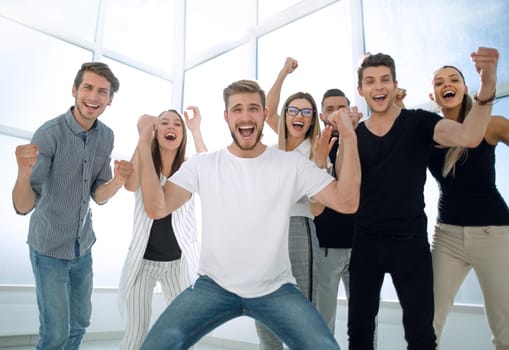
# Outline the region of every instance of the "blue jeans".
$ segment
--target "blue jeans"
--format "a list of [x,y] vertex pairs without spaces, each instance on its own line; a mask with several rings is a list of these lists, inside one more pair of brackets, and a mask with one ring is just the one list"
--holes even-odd
[[[316,306],[316,301],[318,276],[319,243],[316,234],[315,225],[312,219],[302,216],[291,216],[289,230],[289,254],[292,272],[298,287],[302,294]],[[281,341],[260,322],[256,320],[255,325],[260,341],[260,350],[283,350],[283,345]]]
[[39,313],[40,326],[39,333],[40,339],[35,349],[46,350],[61,349],[70,350],[79,349],[85,330],[89,326],[92,306],[91,299],[93,286],[92,257],[90,251],[72,260],[65,260],[42,255],[30,247],[30,257],[36,285],[36,294]]
[[224,289],[207,276],[201,276],[193,285],[182,292],[166,309],[152,327],[143,344],[141,349],[150,350],[169,349],[173,350],[187,349],[196,343],[204,336],[217,327],[234,318],[245,315],[261,322],[266,326],[292,350],[327,349],[339,350],[339,346],[323,320],[315,308],[302,294],[295,285],[285,284],[273,293],[261,297],[251,298],[243,298]]

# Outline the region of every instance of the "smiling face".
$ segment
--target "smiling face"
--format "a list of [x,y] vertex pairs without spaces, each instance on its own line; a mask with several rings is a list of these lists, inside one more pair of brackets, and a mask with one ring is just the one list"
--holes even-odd
[[442,110],[449,110],[461,108],[461,104],[465,95],[468,90],[461,73],[455,67],[443,67],[435,72],[433,79],[433,92],[430,96],[431,100],[435,102]]
[[[287,137],[290,139],[297,139],[304,140],[310,128],[314,123],[313,116],[314,116],[312,104],[306,99],[302,98],[298,98],[289,102],[285,112],[285,120],[287,132]],[[299,110],[296,115],[291,115],[289,109],[295,109],[295,108]]]
[[236,93],[228,97],[227,109],[224,113],[225,120],[228,124],[234,143],[230,146],[230,150],[235,154],[242,157],[249,157],[257,155],[262,149],[263,145],[260,144],[263,130],[264,122],[267,117],[268,113],[267,109],[262,107],[262,102],[259,93],[244,92],[246,93]]
[[177,150],[181,144],[183,139],[184,127],[183,122],[179,115],[172,111],[166,111],[161,114],[159,118],[160,121],[157,130],[157,137],[159,145],[162,148],[170,150]]
[[364,69],[361,83],[358,89],[359,94],[364,98],[372,114],[372,115],[379,114],[386,114],[393,106],[397,90],[397,81],[394,81],[389,67],[381,65],[379,66],[371,66]]
[[329,115],[342,108],[349,108],[349,103],[345,96],[330,96],[323,99],[322,106],[322,111],[320,114],[320,118],[324,123],[325,125],[329,125],[333,128],[332,132],[332,136],[338,137],[339,135],[338,131],[335,125],[332,125],[328,120]]
[[73,110],[73,114],[76,120],[84,130],[89,130],[95,121],[112,102],[112,98],[110,95],[110,82],[104,77],[90,71],[86,71],[83,76],[83,79],[79,87],[73,86],[72,91],[72,95],[75,99],[75,107]]

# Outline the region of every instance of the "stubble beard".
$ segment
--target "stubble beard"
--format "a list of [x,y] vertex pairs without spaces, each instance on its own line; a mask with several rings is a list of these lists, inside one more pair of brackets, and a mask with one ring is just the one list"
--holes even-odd
[[230,130],[232,138],[233,138],[234,142],[241,150],[246,151],[250,151],[254,149],[257,146],[261,139],[262,135],[262,130],[259,131],[256,137],[256,139],[253,145],[247,146],[243,146],[233,130]]

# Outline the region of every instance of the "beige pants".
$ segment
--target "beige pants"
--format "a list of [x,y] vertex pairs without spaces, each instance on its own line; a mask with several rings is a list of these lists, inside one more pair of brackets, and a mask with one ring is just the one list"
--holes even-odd
[[434,326],[438,341],[448,314],[458,290],[469,272],[473,268],[478,279],[483,295],[486,316],[494,338],[493,342],[497,350],[509,350],[509,226],[464,227],[437,223],[432,244],[435,307]]

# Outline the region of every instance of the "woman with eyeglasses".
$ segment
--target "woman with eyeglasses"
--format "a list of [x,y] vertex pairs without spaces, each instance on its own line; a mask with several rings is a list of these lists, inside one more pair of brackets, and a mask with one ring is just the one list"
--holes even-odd
[[[485,310],[490,327],[494,337],[493,342],[497,350],[502,349],[509,349],[509,209],[495,184],[495,148],[500,141],[509,147],[509,120],[501,116],[491,116],[484,138],[478,146],[473,148],[455,147],[448,148],[436,147],[432,153],[429,166],[431,173],[439,184],[440,194],[438,205],[438,216],[432,243],[432,256],[434,279],[434,291],[435,305],[434,326],[438,341],[448,314],[458,290],[469,272],[473,268],[477,276],[483,295]],[[458,68],[451,66],[443,66],[434,73],[433,80],[433,92],[430,97],[445,118],[463,123],[473,104],[486,105],[494,104],[495,94],[485,101],[470,97],[463,74]]]
[[[267,123],[278,135],[279,139],[278,146],[282,150],[302,153],[310,159],[314,159],[313,148],[320,133],[320,127],[316,103],[309,93],[299,92],[292,94],[283,104],[280,115],[276,112],[280,99],[281,89],[286,76],[294,71],[298,65],[297,61],[288,57],[274,84],[267,94],[267,105],[269,112]],[[325,208],[318,203],[310,203],[307,198],[302,198],[293,206],[290,219],[289,236],[289,253],[292,271],[301,292],[314,304],[316,293],[319,249],[319,245],[313,220],[314,216],[319,215]],[[283,349],[283,343],[259,322],[255,322],[260,342],[260,349],[267,350]],[[321,143],[327,148],[319,153],[323,156],[323,164],[327,165],[328,143]]]

